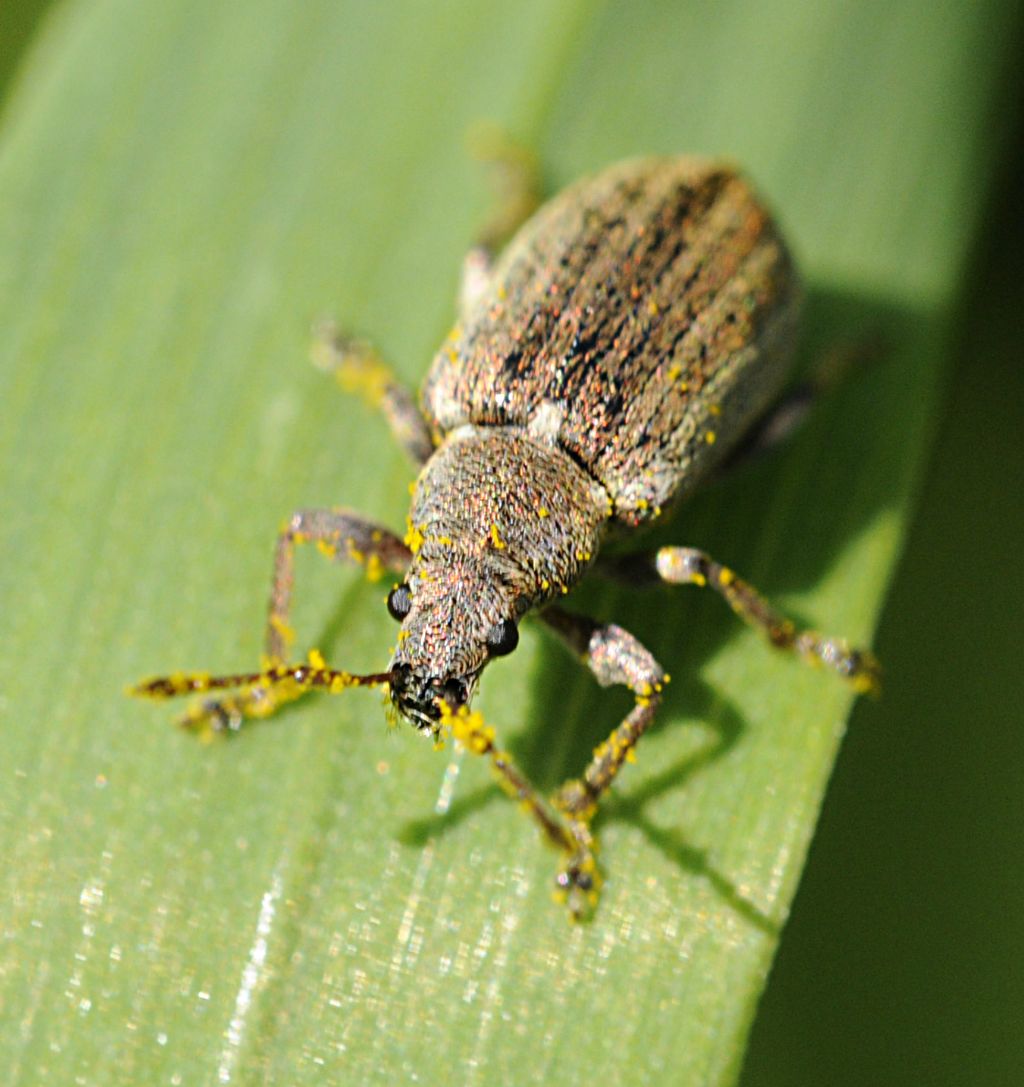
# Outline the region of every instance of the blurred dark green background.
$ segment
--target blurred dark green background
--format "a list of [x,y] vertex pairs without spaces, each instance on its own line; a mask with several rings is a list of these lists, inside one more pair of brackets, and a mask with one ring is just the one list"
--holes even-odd
[[877,646],[888,672],[885,696],[878,704],[860,704],[853,713],[791,917],[755,1024],[742,1083],[747,1087],[824,1084],[1013,1085],[1024,1079],[1024,690],[1020,672],[1024,627],[1024,141],[1019,131],[1009,150],[964,290],[955,362],[920,504],[881,624]]

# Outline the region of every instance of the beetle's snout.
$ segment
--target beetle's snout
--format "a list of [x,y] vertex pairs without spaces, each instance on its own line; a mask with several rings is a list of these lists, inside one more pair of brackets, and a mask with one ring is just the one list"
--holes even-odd
[[469,684],[457,677],[425,677],[417,674],[409,664],[404,662],[393,666],[390,687],[391,699],[398,711],[419,729],[434,732],[442,715],[442,704],[453,712],[468,702],[470,695]]

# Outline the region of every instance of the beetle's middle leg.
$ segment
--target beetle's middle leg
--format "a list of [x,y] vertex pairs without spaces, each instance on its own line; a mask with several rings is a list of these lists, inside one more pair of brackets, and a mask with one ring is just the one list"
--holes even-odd
[[420,412],[412,393],[396,379],[376,350],[367,342],[344,335],[331,320],[324,320],[316,325],[313,332],[312,354],[315,365],[333,376],[344,391],[361,393],[370,405],[382,411],[397,441],[409,457],[418,465],[425,463],[432,453],[434,446],[427,423]]
[[880,688],[881,670],[879,662],[870,651],[854,648],[843,639],[826,636],[812,630],[801,630],[789,619],[776,610],[747,582],[703,551],[693,548],[667,546],[656,550],[599,561],[594,570],[634,584],[668,583],[673,584],[689,584],[713,589],[721,595],[740,618],[763,633],[772,645],[795,653],[810,663],[824,664],[850,683],[859,693],[877,693]]
[[[348,510],[309,509],[298,511],[290,517],[278,535],[274,558],[272,583],[265,636],[264,672],[284,664],[287,650],[294,637],[289,623],[294,580],[294,552],[297,545],[312,543],[329,558],[361,564],[371,579],[379,578],[385,571],[404,572],[413,556],[404,542],[392,532]],[[214,731],[237,730],[245,717],[265,717],[304,691],[296,687],[266,687],[257,682],[231,695],[199,702],[180,719],[185,727],[206,727]]]

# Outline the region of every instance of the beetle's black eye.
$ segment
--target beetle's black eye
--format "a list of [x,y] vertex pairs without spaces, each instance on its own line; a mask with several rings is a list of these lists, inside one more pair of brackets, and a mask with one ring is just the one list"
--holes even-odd
[[452,709],[456,709],[461,706],[467,701],[468,693],[465,683],[461,680],[456,678],[451,678],[444,683],[441,693],[441,697],[448,706]]
[[394,587],[387,597],[387,608],[392,617],[396,620],[401,621],[408,615],[411,605],[411,595],[408,585],[403,583]]
[[507,655],[517,647],[519,639],[518,628],[512,620],[503,619],[497,623],[488,631],[487,638],[488,649],[491,656],[495,657]]

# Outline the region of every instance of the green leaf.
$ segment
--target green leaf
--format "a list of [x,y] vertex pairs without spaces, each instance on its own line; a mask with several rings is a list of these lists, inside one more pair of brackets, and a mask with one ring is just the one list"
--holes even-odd
[[[852,697],[838,682],[773,653],[702,594],[582,593],[581,605],[632,628],[675,674],[664,712],[599,823],[608,884],[594,924],[572,927],[549,898],[555,859],[481,766],[385,728],[373,694],[306,701],[230,743],[203,747],[165,725],[168,714],[121,698],[126,681],[177,667],[242,668],[257,661],[273,533],[293,508],[342,502],[400,527],[410,473],[379,419],[335,395],[305,361],[309,321],[325,311],[377,342],[406,380],[417,381],[450,319],[460,257],[486,213],[487,192],[463,146],[474,121],[492,119],[538,149],[553,188],[628,153],[693,151],[726,154],[747,166],[786,224],[810,281],[808,358],[827,345],[882,333],[883,358],[829,399],[787,451],[699,496],[665,537],[709,548],[804,621],[868,642],[904,535],[933,420],[958,288],[999,143],[982,122],[997,110],[1014,9],[996,4],[798,8],[780,4],[390,3],[67,0],[46,24],[7,104],[0,131],[0,493],[3,735],[0,1053],[11,1083],[731,1082],[793,893]],[[534,630],[514,656],[488,670],[480,705],[530,774],[548,788],[576,770],[629,704],[620,692],[600,692]],[[376,588],[309,555],[300,564],[296,628],[338,665],[367,671],[384,663],[394,631]]]

